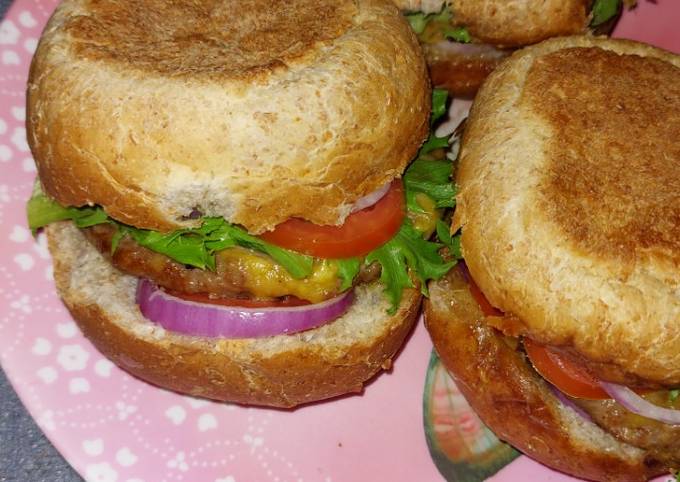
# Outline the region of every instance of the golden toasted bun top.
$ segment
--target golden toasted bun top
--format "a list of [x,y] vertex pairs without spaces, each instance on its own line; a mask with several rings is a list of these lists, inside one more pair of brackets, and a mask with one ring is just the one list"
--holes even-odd
[[670,385],[680,383],[680,150],[680,57],[650,46],[627,41],[582,37],[554,39],[514,54],[486,82],[474,104],[464,138],[457,181],[461,189],[454,224],[463,226],[462,247],[472,275],[494,305],[520,318],[523,333],[544,343],[571,347],[588,359],[620,366],[631,375]]
[[435,13],[440,11],[443,5],[448,5],[453,13],[452,22],[456,25],[465,26],[476,41],[503,47],[518,47],[535,43],[556,36],[575,34],[585,32],[589,23],[589,8],[590,0],[393,0],[398,7],[406,11],[422,11],[426,13]]
[[294,2],[236,1],[183,1],[147,0],[140,2],[114,1],[97,2],[92,0],[74,3],[74,10],[82,10],[83,15],[70,15],[64,20],[63,29],[70,38],[74,54],[82,58],[122,63],[124,68],[135,67],[153,74],[190,77],[239,78],[270,74],[277,68],[301,62],[317,42],[332,41],[348,31],[357,12],[356,4],[346,1],[298,0]]
[[546,159],[539,186],[540,206],[573,244],[590,255],[616,262],[627,270],[632,270],[638,261],[652,258],[680,263],[680,123],[680,67],[658,58],[624,55],[597,48],[573,48],[558,51],[536,59],[525,82],[522,102],[554,133],[545,153]]
[[245,226],[250,232],[260,233],[291,217],[301,217],[319,224],[341,224],[356,200],[398,176],[415,154],[428,129],[429,89],[425,64],[413,33],[395,7],[383,0],[262,2],[141,0],[136,2],[67,0],[60,5],[47,26],[34,57],[28,85],[28,137],[45,191],[64,205],[100,204],[115,219],[140,227],[167,230],[191,223],[185,218],[194,210]]
[[532,44],[556,36],[581,33],[586,30],[588,23],[588,0],[452,0],[452,6],[455,22],[461,25],[465,25],[476,40],[504,47],[517,47]]

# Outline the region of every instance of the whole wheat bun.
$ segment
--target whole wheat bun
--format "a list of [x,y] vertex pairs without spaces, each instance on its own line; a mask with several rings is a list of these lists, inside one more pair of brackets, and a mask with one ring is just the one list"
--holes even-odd
[[457,177],[459,190],[453,228],[462,227],[462,251],[472,275],[492,304],[518,319],[509,331],[554,346],[561,346],[596,365],[616,367],[631,377],[668,386],[680,385],[680,146],[680,56],[638,42],[585,37],[557,38],[517,52],[487,79],[471,110],[463,138]]
[[192,223],[186,219],[195,209],[209,216],[220,216],[257,234],[291,217],[301,217],[318,224],[341,224],[356,200],[402,174],[427,134],[430,109],[429,79],[417,40],[399,10],[386,0],[296,0],[280,2],[221,0],[167,2],[163,0],[108,1],[64,0],[47,25],[34,56],[28,84],[28,138],[45,191],[63,205],[99,204],[115,219],[139,227],[166,231]]
[[619,482],[644,480],[678,467],[667,466],[648,452],[624,443],[579,415],[570,407],[563,404],[515,346],[499,332],[488,326],[484,315],[470,292],[468,283],[458,269],[453,269],[444,279],[429,284],[430,298],[424,302],[425,323],[438,354],[471,406],[489,428],[500,438],[541,463],[568,474],[591,480]]
[[423,45],[433,85],[446,89],[456,96],[472,97],[489,74],[512,49],[539,42],[552,37],[588,33],[591,16],[589,10],[590,0],[394,0],[396,5],[404,11],[423,11],[427,13],[438,13],[444,4],[449,5],[453,13],[453,23],[458,26],[465,26],[473,39],[473,44],[460,44],[450,41]]
[[186,336],[169,332],[144,318],[135,302],[136,278],[121,273],[111,266],[71,222],[59,222],[46,227],[49,248],[54,260],[54,276],[59,294],[83,332],[101,352],[121,367],[136,376],[160,387],[196,396],[245,404],[279,407],[291,407],[348,393],[361,391],[365,382],[382,370],[390,368],[392,359],[411,330],[419,311],[421,295],[418,290],[405,290],[403,300],[396,314],[391,316],[386,313],[388,305],[379,282],[355,288],[355,303],[345,315],[322,327],[291,335],[283,335],[259,339],[212,339]]
[[551,37],[585,32],[590,21],[589,12],[590,0],[393,0],[401,10],[409,12],[421,11],[425,13],[438,13],[444,5],[448,5],[453,13],[452,21],[454,25],[466,27],[468,31],[476,42],[491,44],[498,47],[518,47],[539,42]]
[[590,21],[589,0],[451,0],[455,22],[466,27],[475,40],[504,48],[530,45],[552,37],[586,32]]

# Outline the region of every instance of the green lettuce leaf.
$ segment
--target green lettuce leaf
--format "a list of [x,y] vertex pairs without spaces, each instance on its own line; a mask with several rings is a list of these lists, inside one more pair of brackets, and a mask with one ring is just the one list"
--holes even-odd
[[[446,90],[442,89],[433,89],[432,94],[432,110],[430,123],[432,127],[435,122],[445,115],[447,108],[447,102],[448,94]],[[417,158],[418,158],[434,150],[448,147],[449,136],[437,137],[432,128],[428,138],[424,143],[419,150]]]
[[376,249],[369,254],[366,259],[366,263],[378,262],[381,266],[381,271],[380,280],[384,287],[384,291],[390,303],[390,307],[387,310],[389,314],[395,314],[400,304],[404,289],[415,287],[408,274],[408,267],[400,246],[395,237],[384,245]]
[[[447,107],[446,103],[448,94],[446,90],[440,89],[433,89],[432,94],[432,103],[431,126],[446,113]],[[417,158],[429,153],[434,150],[448,147],[449,136],[437,137],[432,128],[428,138],[424,143],[419,150]]]
[[466,27],[460,26],[456,27],[450,27],[444,30],[444,37],[453,41],[461,43],[471,43],[472,39],[470,34]]
[[113,255],[116,251],[121,240],[125,235],[126,234],[124,230],[122,229],[118,229],[114,234],[112,237],[111,241],[110,254]]
[[192,230],[180,230],[169,233],[163,233],[151,230],[140,229],[128,226],[123,226],[117,225],[119,230],[123,232],[123,235],[128,235],[132,238],[140,245],[167,256],[181,263],[203,269],[208,268],[214,270],[215,266],[214,256],[206,249],[204,235],[198,232],[192,232]]
[[394,238],[382,246],[369,253],[364,261],[368,264],[378,262],[381,266],[381,275],[380,279],[385,288],[385,293],[390,303],[388,313],[392,314],[396,312],[402,297],[403,289],[415,287],[409,276],[409,269],[420,282],[422,294],[427,295],[427,281],[431,279],[440,279],[456,262],[445,262],[438,251],[443,245],[423,239],[422,234],[413,227],[407,218]]
[[404,15],[405,16],[411,27],[413,31],[417,34],[422,34],[428,22],[428,16],[422,12],[415,12]]
[[621,0],[595,0],[592,9],[592,19],[590,23],[590,26],[594,27],[602,24],[609,20],[616,15],[621,7]]
[[39,228],[53,222],[70,219],[78,226],[82,228],[104,223],[111,223],[118,229],[112,240],[112,253],[116,249],[121,239],[127,234],[139,244],[149,249],[166,255],[177,262],[203,269],[215,269],[215,252],[229,247],[241,246],[267,254],[288,271],[297,280],[311,275],[314,258],[275,246],[249,234],[243,229],[230,224],[222,218],[204,218],[199,228],[182,229],[169,233],[165,233],[137,228],[120,223],[107,216],[103,209],[96,207],[86,207],[82,208],[64,207],[47,197],[38,186],[27,204],[28,225],[34,232]]
[[439,219],[436,224],[436,231],[439,241],[448,248],[449,252],[454,259],[458,260],[463,259],[460,243],[460,232],[452,236],[448,225]]
[[438,89],[436,88],[432,90],[431,114],[430,125],[432,125],[438,120],[446,113],[447,107],[448,92],[444,89]]
[[[449,136],[437,137],[432,130],[426,142],[422,145],[417,157],[406,170],[403,178],[406,194],[407,209],[414,212],[424,212],[416,200],[417,194],[423,193],[429,196],[436,204],[436,208],[451,208],[455,206],[455,198],[456,190],[451,180],[452,170],[452,164],[450,160],[440,160],[432,159],[428,154],[436,149],[449,148]],[[432,119],[437,120],[445,114],[446,110],[447,92],[441,89],[434,89],[432,95]]]
[[414,272],[421,283],[421,291],[427,296],[427,290],[426,281],[433,279],[439,279],[446,274],[456,262],[445,262],[439,252],[442,244],[423,239],[422,234],[414,228],[407,219],[404,223],[394,239],[402,245],[402,252],[405,254],[410,253],[405,257],[409,266]]
[[680,389],[669,390],[669,400],[672,404],[673,403],[680,398]]
[[39,228],[54,222],[70,219],[79,227],[83,228],[107,222],[108,217],[101,207],[86,207],[80,208],[68,207],[64,207],[53,201],[42,192],[39,182],[35,182],[32,195],[27,204],[27,211],[28,225],[34,235]]
[[426,14],[422,12],[414,12],[405,15],[413,31],[418,35],[423,34],[428,24],[433,23],[438,24],[437,29],[441,31],[444,37],[451,40],[462,43],[469,43],[472,39],[469,32],[465,26],[452,26],[451,22],[453,18],[453,12],[449,6],[445,5],[440,12]]
[[314,259],[313,257],[305,255],[270,244],[255,236],[249,234],[243,229],[228,223],[222,218],[207,218],[213,223],[220,223],[219,227],[210,233],[208,245],[213,252],[229,247],[232,242],[237,245],[259,251],[267,254],[286,269],[294,278],[299,279],[304,278],[310,275],[312,271]]
[[346,259],[340,259],[336,260],[338,268],[338,276],[340,277],[341,281],[340,291],[343,291],[351,287],[354,279],[360,270],[361,264],[361,260],[358,258],[348,258]]
[[431,160],[419,158],[410,165],[405,174],[403,180],[406,190],[407,208],[415,212],[423,212],[414,197],[419,193],[424,193],[435,201],[437,209],[447,207],[451,208],[455,206],[455,200],[456,190],[450,178],[452,173],[452,163],[447,160]]

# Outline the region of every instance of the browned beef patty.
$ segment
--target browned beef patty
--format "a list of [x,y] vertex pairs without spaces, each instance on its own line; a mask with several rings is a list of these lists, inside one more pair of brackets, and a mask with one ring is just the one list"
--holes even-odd
[[[669,425],[634,414],[627,410],[614,400],[595,400],[573,399],[574,403],[586,411],[596,424],[628,444],[646,449],[656,458],[671,464],[680,465],[680,426]],[[662,397],[668,397],[668,392],[656,392],[644,396],[654,403],[663,403]]]
[[[100,224],[83,230],[90,242],[120,270],[133,276],[147,278],[166,289],[182,293],[199,294],[206,294],[212,297],[254,297],[248,287],[247,271],[244,263],[237,257],[216,256],[216,271],[193,268],[177,262],[164,255],[139,245],[133,239],[126,237],[121,240],[115,252],[111,255],[111,240],[116,231],[112,225]],[[354,283],[371,282],[380,276],[380,266],[376,264],[362,268]],[[339,294],[339,279],[334,288],[326,290],[323,294],[323,299],[329,299]]]

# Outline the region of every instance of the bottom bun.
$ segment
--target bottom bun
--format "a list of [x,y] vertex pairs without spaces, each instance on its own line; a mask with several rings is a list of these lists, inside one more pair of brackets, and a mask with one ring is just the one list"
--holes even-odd
[[70,221],[50,225],[46,230],[50,250],[54,259],[54,276],[59,294],[84,333],[102,353],[131,374],[161,387],[188,394],[222,401],[279,407],[291,407],[352,392],[360,392],[365,382],[378,372],[391,366],[391,360],[411,330],[417,316],[421,297],[417,290],[406,290],[402,302],[395,316],[386,315],[388,304],[378,283],[357,287],[354,304],[347,313],[335,321],[316,329],[294,334],[258,339],[212,339],[187,336],[170,332],[144,318],[135,302],[136,278],[123,274],[112,267]]
[[508,338],[486,325],[484,315],[470,292],[467,282],[459,269],[453,269],[443,280],[429,284],[430,299],[425,301],[425,322],[437,352],[467,400],[483,421],[497,436],[538,461],[557,470],[582,478],[600,481],[641,481],[666,472],[670,469],[643,450],[620,441],[560,402],[548,385],[529,364],[522,352],[517,349],[517,340]]

